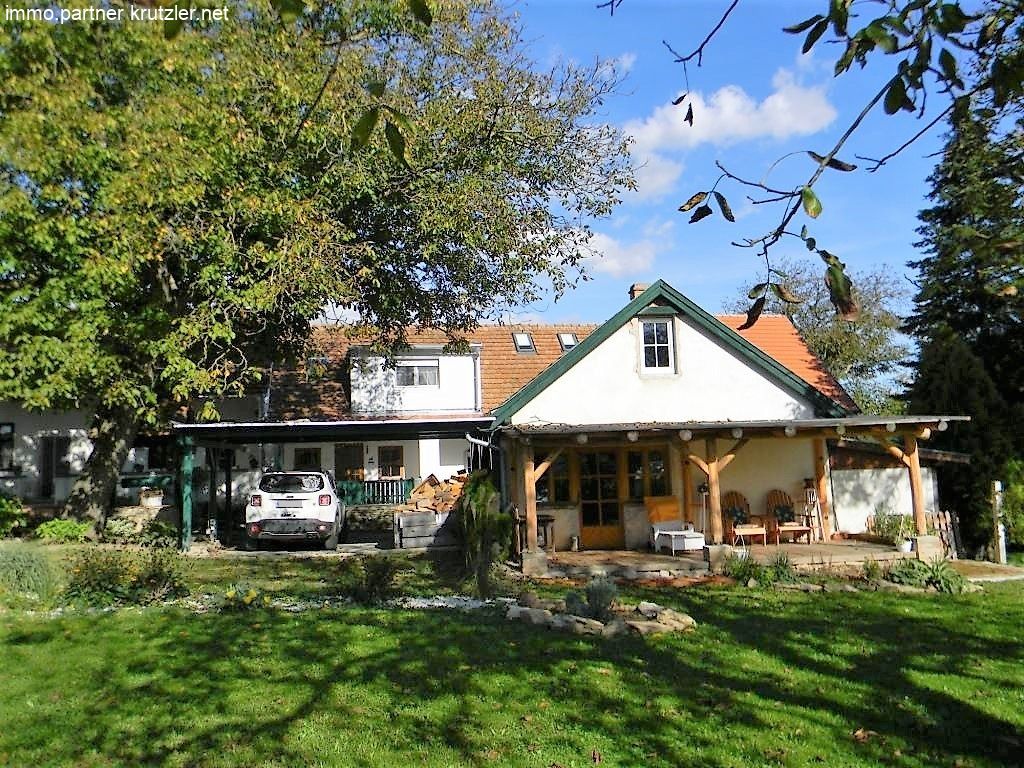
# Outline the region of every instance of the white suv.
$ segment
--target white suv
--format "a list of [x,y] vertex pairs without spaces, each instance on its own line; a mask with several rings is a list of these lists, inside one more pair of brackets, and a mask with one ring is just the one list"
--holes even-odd
[[336,550],[345,522],[345,505],[339,498],[332,476],[328,473],[317,471],[273,471],[262,474],[257,491],[250,495],[245,512],[245,549],[256,549],[261,541],[320,540],[326,550]]

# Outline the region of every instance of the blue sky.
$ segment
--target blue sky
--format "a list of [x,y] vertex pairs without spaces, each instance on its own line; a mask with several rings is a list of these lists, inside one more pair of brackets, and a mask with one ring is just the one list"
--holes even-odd
[[[619,93],[605,102],[604,118],[635,137],[633,152],[640,184],[609,219],[593,222],[593,247],[604,255],[587,266],[592,278],[557,302],[546,300],[519,312],[519,320],[601,322],[626,302],[628,285],[663,278],[706,308],[716,312],[736,296],[740,286],[755,280],[763,263],[753,251],[730,246],[730,241],[765,234],[782,215],[777,206],[755,206],[746,201],[747,192],[732,184],[720,185],[738,216],[734,225],[717,216],[692,225],[676,208],[695,191],[709,188],[717,176],[716,159],[741,176],[759,180],[778,157],[800,149],[826,153],[892,72],[890,60],[834,78],[831,69],[840,49],[825,36],[810,55],[800,56],[802,37],[785,34],[780,29],[821,11],[824,1],[746,0],[706,50],[703,67],[689,69],[695,116],[692,129],[683,122],[684,110],[670,104],[684,89],[683,71],[662,44],[665,39],[678,51],[688,53],[703,39],[728,5],[727,0],[625,0],[612,17],[593,0],[519,0],[506,4],[519,17],[533,58],[542,67],[565,59],[583,63],[597,58],[614,60],[626,76]],[[853,155],[878,157],[897,147],[922,126],[911,115],[885,116],[879,105],[839,156],[861,167],[854,173],[827,172],[815,188],[824,206],[816,222],[799,213],[794,228],[805,222],[820,246],[837,254],[853,271],[883,266],[897,275],[913,277],[905,262],[915,257],[917,211],[926,206],[927,182],[941,144],[941,126],[873,175]],[[768,177],[771,184],[790,189],[808,178],[814,166],[803,154],[784,160]],[[775,246],[776,257],[813,258],[797,239]]]

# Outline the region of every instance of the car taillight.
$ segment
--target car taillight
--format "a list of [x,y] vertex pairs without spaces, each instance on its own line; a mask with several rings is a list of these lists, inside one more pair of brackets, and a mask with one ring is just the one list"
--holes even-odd
[[248,526],[248,531],[250,536],[254,537],[259,535],[262,530],[261,526],[257,523],[253,523]]
[[261,495],[255,494],[251,496],[250,505],[254,507],[260,507],[262,503],[262,499]]
[[320,494],[319,497],[319,506],[330,506],[332,502],[332,497],[328,494]]

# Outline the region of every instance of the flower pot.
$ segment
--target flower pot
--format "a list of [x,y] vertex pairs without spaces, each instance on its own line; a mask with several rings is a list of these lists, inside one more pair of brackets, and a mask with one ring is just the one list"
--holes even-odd
[[152,495],[140,496],[140,505],[145,508],[159,508],[163,506],[164,500],[162,493],[161,495]]
[[909,539],[905,539],[898,544],[898,547],[901,552],[908,553],[912,551],[913,546],[913,542]]

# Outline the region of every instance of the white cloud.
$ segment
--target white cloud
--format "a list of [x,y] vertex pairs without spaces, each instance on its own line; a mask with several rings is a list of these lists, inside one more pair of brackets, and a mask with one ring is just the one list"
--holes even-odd
[[589,246],[593,253],[586,257],[587,267],[595,272],[605,273],[616,277],[641,272],[651,267],[659,249],[655,242],[645,239],[630,243],[625,243],[602,233],[594,233],[589,242]]
[[618,70],[621,74],[624,74],[630,72],[635,64],[638,56],[632,52],[626,52],[617,57],[616,62]]
[[[767,137],[779,139],[816,133],[831,124],[837,116],[835,108],[829,103],[824,86],[800,85],[789,70],[781,69],[772,78],[773,91],[759,103],[737,85],[724,86],[707,97],[697,91],[681,106],[667,104],[657,107],[649,117],[627,122],[623,131],[634,137],[633,156],[638,165],[638,196],[642,199],[660,196],[671,189],[683,170],[682,165],[667,153],[689,150],[703,144],[726,146],[753,139]],[[692,104],[694,115],[692,127],[684,121],[686,104]]]

